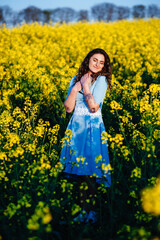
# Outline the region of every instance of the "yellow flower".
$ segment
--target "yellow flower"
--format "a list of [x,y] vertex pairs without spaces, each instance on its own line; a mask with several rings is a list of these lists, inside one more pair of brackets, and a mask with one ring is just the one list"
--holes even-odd
[[136,177],[137,178],[141,178],[141,168],[136,167],[136,168],[132,170],[131,174],[131,178]]
[[45,214],[42,219],[43,224],[47,224],[52,220],[52,216],[48,207],[44,207],[46,208],[44,210]]
[[110,103],[111,108],[114,110],[122,110],[122,106],[114,100]]
[[106,175],[108,172],[109,171],[113,170],[112,169],[110,164],[106,165],[107,164],[102,163],[102,169]]
[[153,187],[147,188],[144,189],[141,194],[142,206],[145,212],[150,213],[156,216],[160,216],[160,177],[158,178],[157,179],[156,183]]

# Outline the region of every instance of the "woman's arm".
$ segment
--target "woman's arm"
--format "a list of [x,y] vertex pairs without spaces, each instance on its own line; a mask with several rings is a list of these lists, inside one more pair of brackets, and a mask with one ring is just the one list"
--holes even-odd
[[85,100],[89,108],[91,113],[95,113],[99,108],[100,105],[96,103],[93,96],[90,91],[89,86],[84,85],[86,86],[83,87],[84,97],[85,95]]
[[64,103],[64,105],[66,112],[71,113],[74,109],[76,101],[77,92],[81,90],[82,88],[81,83],[79,82],[77,82],[72,88],[69,95]]
[[88,73],[84,75],[81,79],[81,81],[80,79],[83,88],[83,92],[84,94],[85,100],[89,108],[91,113],[95,113],[99,108],[100,105],[95,102],[93,95],[92,95],[90,90],[89,85],[91,81],[90,74],[89,75]]

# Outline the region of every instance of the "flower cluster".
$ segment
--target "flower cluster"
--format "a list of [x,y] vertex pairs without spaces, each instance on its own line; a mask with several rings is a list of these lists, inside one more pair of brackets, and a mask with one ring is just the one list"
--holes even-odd
[[141,194],[142,204],[143,208],[145,212],[150,213],[156,216],[160,216],[160,178],[157,178],[156,183],[153,187],[147,188],[144,189]]

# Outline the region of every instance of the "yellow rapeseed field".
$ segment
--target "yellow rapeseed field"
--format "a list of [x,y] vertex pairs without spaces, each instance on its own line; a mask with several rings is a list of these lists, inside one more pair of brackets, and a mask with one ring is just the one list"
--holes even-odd
[[[0,174],[1,191],[0,196],[0,239],[24,239],[24,230],[26,239],[44,239],[45,234],[56,234],[60,229],[56,228],[60,221],[68,220],[68,224],[73,225],[73,218],[80,208],[76,201],[74,184],[69,182],[60,175],[61,167],[59,160],[61,145],[65,141],[69,141],[72,136],[71,132],[67,133],[68,138],[63,138],[69,117],[66,113],[63,105],[67,92],[70,79],[76,74],[81,63],[88,52],[95,48],[103,48],[110,57],[113,71],[112,80],[112,91],[107,91],[102,111],[106,131],[102,135],[103,144],[108,144],[109,149],[111,166],[102,166],[106,171],[112,169],[112,184],[109,194],[103,185],[99,188],[101,197],[105,198],[104,212],[101,209],[102,220],[109,211],[110,215],[110,222],[104,220],[103,227],[99,225],[96,232],[99,237],[109,236],[113,239],[119,236],[123,239],[143,239],[137,237],[141,236],[148,240],[151,236],[156,237],[154,229],[160,229],[160,221],[153,217],[160,215],[160,200],[159,180],[156,180],[160,171],[160,84],[160,19],[140,20],[133,21],[103,22],[90,23],[82,22],[65,24],[43,25],[38,23],[26,24],[9,29],[4,25],[0,25]],[[75,232],[69,227],[69,239],[75,239]],[[97,155],[97,161],[102,157]],[[79,232],[83,232],[79,225]]]

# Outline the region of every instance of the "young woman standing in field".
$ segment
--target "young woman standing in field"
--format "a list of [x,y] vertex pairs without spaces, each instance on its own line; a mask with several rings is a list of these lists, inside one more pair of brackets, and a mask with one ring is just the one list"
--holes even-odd
[[[67,96],[64,105],[67,113],[71,113],[74,109],[74,111],[67,128],[66,137],[71,130],[72,134],[70,142],[66,141],[63,145],[60,159],[64,167],[62,171],[71,176],[76,176],[81,190],[79,190],[79,195],[82,210],[78,216],[73,220],[76,221],[95,222],[97,218],[95,210],[97,201],[96,196],[96,184],[101,182],[105,184],[106,187],[109,187],[111,183],[110,170],[106,171],[107,166],[109,166],[109,158],[107,144],[102,144],[101,135],[105,129],[102,117],[101,110],[107,87],[111,88],[111,66],[108,54],[102,49],[97,48],[88,53],[81,65],[79,69],[78,74],[71,79]],[[91,197],[90,205],[87,206],[86,200]],[[84,182],[86,187],[87,188],[81,189]]]

